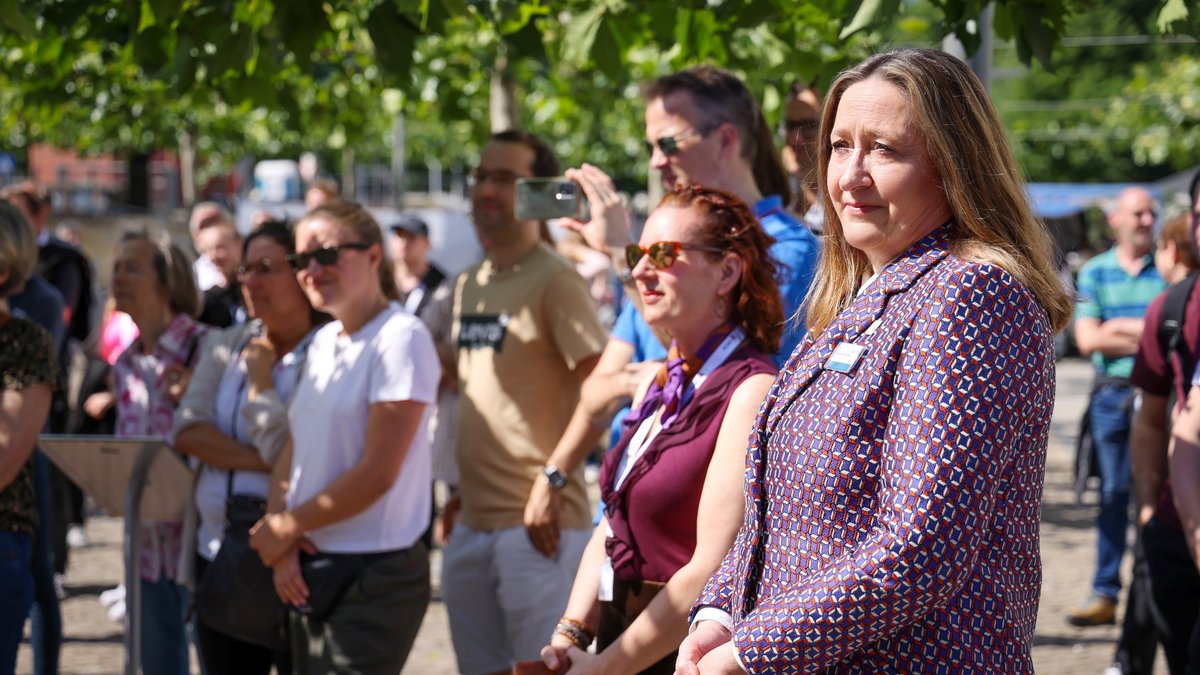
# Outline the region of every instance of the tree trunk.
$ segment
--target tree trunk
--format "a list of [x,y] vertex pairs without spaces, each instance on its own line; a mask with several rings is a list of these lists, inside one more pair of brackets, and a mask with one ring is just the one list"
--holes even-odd
[[347,145],[343,150],[342,155],[342,183],[341,192],[343,197],[348,200],[357,201],[356,169],[355,150]]
[[406,137],[405,130],[405,119],[404,112],[399,112],[393,120],[392,134],[393,138],[391,167],[392,179],[392,194],[393,206],[398,210],[402,210],[405,190]]
[[493,133],[519,128],[515,96],[516,82],[508,71],[507,59],[502,55],[497,58],[491,75],[489,99],[489,105],[491,128]]
[[178,133],[178,138],[180,170],[180,184],[182,205],[185,209],[189,209],[196,203],[195,156],[195,147],[191,133],[185,129]]

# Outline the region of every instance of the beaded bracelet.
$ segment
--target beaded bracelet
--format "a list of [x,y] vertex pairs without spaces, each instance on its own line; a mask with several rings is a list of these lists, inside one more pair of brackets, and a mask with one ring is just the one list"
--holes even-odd
[[554,634],[560,635],[566,638],[582,650],[586,650],[593,640],[595,636],[591,629],[583,622],[567,617],[562,617],[559,621],[554,630]]

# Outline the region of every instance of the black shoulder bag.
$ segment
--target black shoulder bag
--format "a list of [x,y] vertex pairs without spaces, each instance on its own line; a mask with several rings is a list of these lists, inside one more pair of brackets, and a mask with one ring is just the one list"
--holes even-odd
[[266,501],[253,495],[233,493],[233,472],[229,471],[224,535],[218,554],[210,564],[194,594],[194,606],[198,616],[208,626],[235,638],[281,652],[290,650],[286,629],[286,608],[274,590],[272,570],[263,564],[257,552],[250,547],[249,531],[266,513]]
[[[272,570],[263,564],[258,553],[251,548],[249,531],[266,514],[266,500],[255,495],[233,493],[235,471],[228,470],[225,524],[221,546],[217,555],[209,565],[193,596],[193,606],[198,616],[207,626],[238,639],[280,652],[287,652],[291,648],[286,630],[287,616],[286,607],[275,591]],[[245,385],[244,380],[236,399],[240,405]],[[232,429],[236,430],[236,405]]]

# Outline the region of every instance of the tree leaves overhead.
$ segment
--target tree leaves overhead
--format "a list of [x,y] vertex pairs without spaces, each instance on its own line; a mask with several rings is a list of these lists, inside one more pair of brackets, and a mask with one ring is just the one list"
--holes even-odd
[[[1188,71],[1179,61],[1195,53],[1195,43],[1153,38],[1156,13],[1147,10],[1145,0],[1109,0],[1100,8],[1068,18],[1065,34],[1073,38],[1070,44],[1057,46],[1053,52],[1055,71],[1035,67],[1019,77],[995,78],[992,94],[1012,145],[1028,176],[1035,181],[1094,182],[1152,181],[1196,164],[1198,146],[1188,146],[1198,142],[1196,113],[1187,116],[1188,105],[1200,106],[1194,71]],[[997,49],[995,71],[1012,71],[1019,63],[1013,49]],[[1131,40],[1088,39],[1106,36],[1134,36]]]
[[[988,0],[930,0],[933,19],[913,18],[920,3],[878,0],[225,0],[0,0],[0,140],[16,148],[38,140],[100,150],[172,147],[178,132],[186,129],[216,163],[251,152],[267,155],[310,149],[329,154],[353,146],[361,159],[383,158],[390,152],[391,108],[408,115],[410,158],[436,157],[445,164],[468,160],[488,133],[487,98],[490,72],[501,54],[518,84],[521,121],[554,138],[568,162],[604,161],[623,166],[631,177],[644,172],[637,84],[665,72],[708,60],[742,73],[774,119],[785,88],[797,77],[823,85],[839,70],[883,44],[879,35],[899,25],[923,25],[922,40],[933,42],[954,33],[971,49],[980,42],[975,20]],[[1021,62],[1049,66],[1074,6],[1063,0],[995,0],[995,31],[1014,42]],[[1140,4],[1161,32],[1200,34],[1200,18],[1191,0],[1154,0]]]

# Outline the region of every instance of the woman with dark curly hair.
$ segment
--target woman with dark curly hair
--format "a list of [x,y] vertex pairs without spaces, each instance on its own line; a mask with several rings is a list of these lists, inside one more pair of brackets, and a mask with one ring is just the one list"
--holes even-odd
[[[726,192],[686,186],[668,194],[648,219],[639,243],[627,247],[627,260],[642,297],[646,322],[673,338],[667,362],[643,388],[641,397],[625,421],[623,437],[605,459],[600,483],[607,510],[581,561],[567,610],[542,654],[545,664],[555,669],[570,661],[570,672],[673,672],[677,645],[687,633],[687,612],[733,540],[741,519],[741,487],[745,440],[756,411],[776,372],[770,357],[778,347],[783,321],[780,297],[768,248],[771,241],[745,204]],[[584,652],[595,635],[597,655]]]

